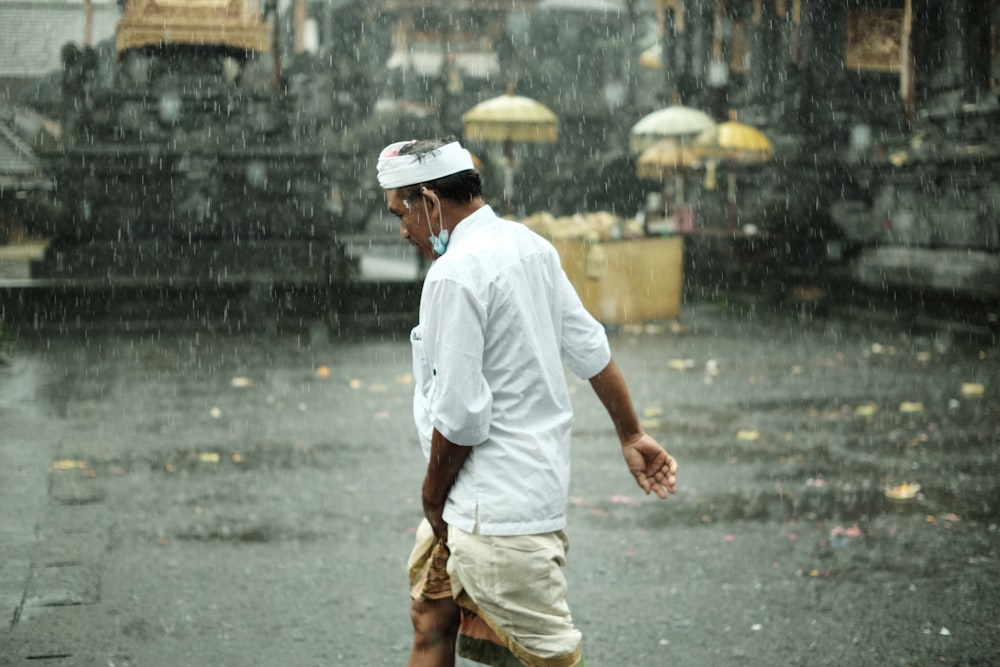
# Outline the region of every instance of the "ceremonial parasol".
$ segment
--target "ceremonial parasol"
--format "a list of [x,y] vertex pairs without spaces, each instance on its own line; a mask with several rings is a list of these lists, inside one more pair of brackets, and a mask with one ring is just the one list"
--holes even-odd
[[513,143],[532,142],[552,143],[558,139],[557,116],[544,105],[532,99],[514,94],[513,86],[509,86],[506,94],[486,100],[474,106],[463,115],[464,133],[466,140],[503,142],[505,182],[504,187],[504,198],[509,214],[513,187],[514,158]]
[[708,114],[696,109],[680,105],[674,105],[655,111],[643,117],[630,129],[630,146],[634,152],[639,153],[660,139],[674,137],[685,140],[696,136],[714,128],[717,124]]
[[716,160],[727,164],[727,227],[730,232],[734,231],[737,206],[736,179],[735,167],[739,165],[757,164],[767,162],[773,157],[774,149],[772,142],[759,130],[749,125],[731,119],[701,134],[695,139],[692,148],[698,155],[710,160]]
[[[715,127],[715,121],[704,112],[690,107],[675,104],[646,115],[637,122],[630,130],[630,146],[634,152],[639,153],[648,149],[663,139],[670,138],[676,142],[679,150],[685,148],[692,138]],[[684,197],[683,191],[684,183],[680,168],[673,170],[675,181],[675,197],[677,201],[683,201]]]
[[765,162],[772,158],[774,151],[773,143],[759,130],[749,125],[733,120],[729,120],[703,132],[693,141],[693,148],[702,156],[740,164],[749,164]]
[[700,164],[701,160],[700,156],[690,149],[685,147],[675,138],[667,138],[660,140],[643,151],[637,160],[637,176],[641,178],[664,180],[666,176],[676,174],[679,170]]

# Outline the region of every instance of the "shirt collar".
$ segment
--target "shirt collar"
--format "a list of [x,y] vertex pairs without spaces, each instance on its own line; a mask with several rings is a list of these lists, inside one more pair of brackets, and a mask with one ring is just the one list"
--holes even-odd
[[465,236],[472,232],[474,228],[487,221],[499,219],[490,205],[484,205],[471,214],[461,220],[451,232],[450,236],[449,247],[459,242]]

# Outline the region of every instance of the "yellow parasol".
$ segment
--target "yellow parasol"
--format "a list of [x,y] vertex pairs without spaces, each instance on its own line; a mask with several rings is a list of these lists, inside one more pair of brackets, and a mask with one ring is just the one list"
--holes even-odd
[[473,107],[462,116],[466,139],[489,141],[535,142],[556,142],[558,132],[556,115],[544,105],[530,98],[517,95],[511,92],[482,102]]
[[507,213],[512,211],[512,198],[514,175],[514,143],[531,142],[553,143],[558,137],[557,117],[548,107],[530,98],[516,95],[511,84],[506,94],[486,100],[474,106],[463,115],[464,135],[467,140],[476,140],[502,142],[504,158],[504,200]]
[[675,138],[668,138],[660,140],[643,151],[637,160],[637,177],[664,181],[666,176],[675,175],[679,170],[699,165],[702,160],[700,156],[692,150],[684,146]]
[[694,150],[704,157],[742,164],[762,163],[770,160],[774,153],[773,144],[761,131],[749,125],[731,120],[709,129],[699,135],[693,143]]
[[740,165],[765,163],[774,156],[774,145],[761,131],[749,125],[733,120],[729,120],[699,135],[694,142],[692,147],[695,152],[706,159],[727,163],[727,230],[734,233],[737,208],[737,194],[735,166]]

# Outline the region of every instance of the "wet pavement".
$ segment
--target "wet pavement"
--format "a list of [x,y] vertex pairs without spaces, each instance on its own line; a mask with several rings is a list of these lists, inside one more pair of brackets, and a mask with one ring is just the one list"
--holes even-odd
[[[568,573],[574,612],[590,665],[979,665],[1000,663],[1000,363],[994,342],[943,329],[915,329],[884,311],[834,310],[826,316],[747,300],[685,303],[681,331],[669,325],[615,329],[611,341],[645,423],[682,462],[677,495],[665,502],[643,497],[625,471],[607,418],[586,383],[572,379],[576,407]],[[403,665],[410,638],[404,563],[417,521],[422,463],[410,416],[409,346],[405,321],[367,321],[363,327],[312,325],[292,329],[209,328],[200,320],[187,326],[112,327],[91,325],[5,329],[0,366],[0,665],[170,666],[181,665]]]

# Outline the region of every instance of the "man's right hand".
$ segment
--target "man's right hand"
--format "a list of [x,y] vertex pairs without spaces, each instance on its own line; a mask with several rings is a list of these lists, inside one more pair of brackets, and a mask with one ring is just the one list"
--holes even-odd
[[646,494],[653,492],[662,499],[666,498],[668,494],[674,494],[676,489],[676,477],[678,466],[677,461],[653,438],[643,432],[639,437],[624,444],[622,448],[623,455],[630,471]]

